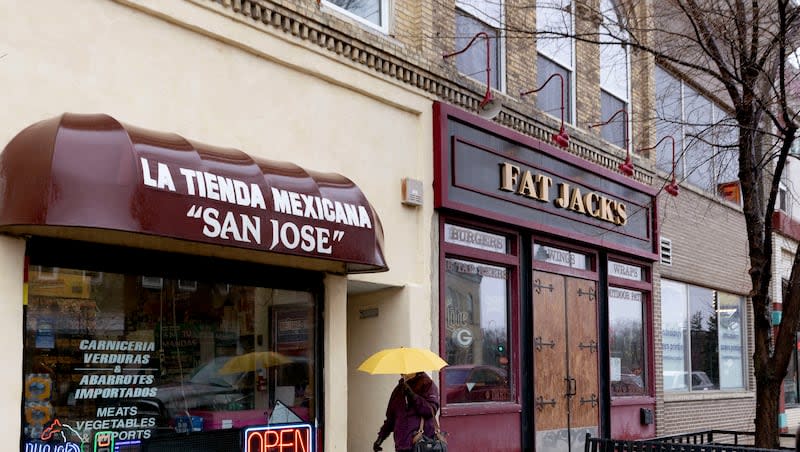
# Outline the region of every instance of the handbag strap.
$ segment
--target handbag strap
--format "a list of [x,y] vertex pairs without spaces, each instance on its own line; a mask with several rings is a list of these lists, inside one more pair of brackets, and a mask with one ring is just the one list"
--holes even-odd
[[[434,423],[435,428],[435,432],[436,434],[440,433],[440,429],[436,414],[429,402],[425,401],[428,406],[431,410],[432,414],[432,418]],[[420,426],[418,432],[423,433],[424,431],[424,418],[420,416]]]

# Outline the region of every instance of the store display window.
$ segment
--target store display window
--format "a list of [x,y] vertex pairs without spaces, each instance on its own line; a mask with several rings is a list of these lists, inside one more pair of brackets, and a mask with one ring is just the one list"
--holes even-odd
[[613,397],[626,396],[641,396],[648,394],[645,356],[644,297],[642,292],[613,287],[609,287],[609,333],[611,392]]
[[[248,426],[299,422],[315,424],[317,386],[315,367],[317,332],[315,290],[287,287],[283,277],[280,286],[270,283],[280,272],[243,283],[242,276],[225,278],[232,270],[225,262],[214,261],[215,272],[207,267],[190,280],[191,270],[179,275],[159,271],[159,265],[142,266],[140,270],[71,266],[56,266],[38,262],[36,255],[29,257],[25,306],[23,425],[24,450],[55,450],[91,450],[103,441],[130,445],[143,444],[161,435],[241,429]],[[219,273],[219,280],[208,274]]]
[[469,225],[447,222],[442,225],[443,238],[442,247],[447,257],[443,261],[443,357],[450,365],[441,370],[443,402],[451,407],[469,403],[512,402],[516,399],[513,390],[513,368],[510,360],[511,352],[511,293],[510,288],[515,270],[517,245],[507,234],[486,230]]
[[745,368],[747,357],[745,351],[746,339],[741,325],[746,325],[744,317],[744,297],[702,287],[695,286],[675,281],[662,280],[661,286],[662,310],[662,339],[664,354],[663,378],[665,391],[698,391],[743,389],[745,385]]
[[609,258],[607,270],[609,285],[608,289],[609,345],[610,392],[612,397],[650,396],[650,375],[647,356],[649,337],[647,320],[650,290],[650,268],[633,262],[626,262]]
[[506,349],[508,342],[508,303],[507,272],[505,268],[455,259],[446,259],[446,270],[446,360],[451,365],[443,370],[446,403],[511,401],[511,395],[508,371],[509,362]]

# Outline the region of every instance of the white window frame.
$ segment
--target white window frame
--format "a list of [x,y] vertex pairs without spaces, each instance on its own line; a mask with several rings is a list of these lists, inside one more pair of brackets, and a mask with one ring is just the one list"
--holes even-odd
[[[498,84],[497,88],[491,86],[491,79],[489,88],[502,93],[506,92],[506,52],[504,27],[505,21],[505,8],[506,0],[456,0],[455,3],[457,10],[466,15],[490,28],[497,30],[497,47],[498,56],[497,60],[496,77]],[[473,4],[488,3],[499,4],[499,9],[500,17],[496,19],[490,17]],[[483,84],[487,83],[485,75],[482,73],[480,74],[463,74]],[[482,45],[486,45],[481,42],[474,42],[471,46]],[[493,47],[490,39],[490,52]]]
[[[742,386],[722,387],[722,373],[719,369],[719,387],[711,390],[715,392],[734,391],[740,391],[748,389],[748,356],[747,313],[747,303],[745,297],[735,294],[675,280],[662,279],[662,287],[668,284],[674,287],[681,286],[684,297],[682,301],[685,317],[685,327],[688,333],[684,338],[684,371],[691,377],[692,373],[702,370],[692,368],[691,359],[686,360],[687,354],[691,355],[692,349],[691,328],[689,314],[691,300],[690,291],[691,287],[712,291],[717,298],[722,294],[731,296],[740,300],[740,343],[741,349],[739,353],[741,368],[740,382]],[[696,393],[699,391],[692,388],[692,379],[688,379],[686,388],[669,389],[663,381],[667,368],[662,362],[662,373],[660,377],[664,383],[664,391],[668,393]],[[718,344],[716,352],[720,361],[723,353],[720,347],[720,320],[718,315],[717,320],[717,336]],[[659,334],[664,335],[663,322]],[[662,311],[664,294],[662,288]],[[717,366],[722,366],[721,360]]]
[[[537,52],[555,64],[566,70],[569,74],[569,88],[568,86],[569,98],[564,101],[569,104],[568,113],[564,119],[564,123],[575,124],[576,111],[576,73],[575,69],[576,65],[576,46],[574,38],[562,38],[569,41],[570,54],[568,59],[560,58],[556,52],[552,52],[544,45],[541,46],[537,39]],[[570,17],[568,33],[574,33],[575,27],[575,1],[569,0],[569,15]],[[537,1],[536,5],[537,23],[537,31],[541,31],[539,19],[546,8],[542,7],[546,4],[546,1]],[[558,0],[549,0],[552,1],[560,1]]]
[[776,201],[775,209],[783,212],[790,216],[791,216],[791,206],[790,193],[787,186],[784,182],[779,182],[779,190],[778,197]]
[[[672,134],[675,138],[676,175],[680,175],[682,182],[686,182],[707,192],[712,192],[716,197],[720,197],[716,190],[720,183],[733,182],[733,180],[720,180],[719,173],[717,151],[713,152],[715,158],[711,159],[710,170],[715,180],[710,181],[709,187],[700,187],[688,180],[687,171],[694,168],[687,168],[687,128],[687,115],[686,110],[687,92],[686,88],[688,87],[703,99],[711,104],[711,121],[714,125],[726,117],[726,113],[715,101],[693,87],[687,85],[685,81],[675,76],[668,70],[660,66],[656,66],[656,70],[660,70],[674,82],[678,84],[679,88],[678,93],[679,97],[678,101],[680,112],[678,123],[669,128],[675,129]],[[671,152],[671,148],[665,145],[658,148],[656,152]],[[659,86],[656,82],[656,98],[663,94],[658,91]],[[663,171],[665,169],[656,167]],[[657,117],[656,121],[661,122]]]
[[[629,47],[623,40],[614,38],[605,35],[603,29],[609,30],[608,33],[612,32],[611,28],[615,28],[614,33],[622,35],[626,35],[623,29],[616,29],[616,23],[604,23],[609,19],[604,13],[602,19],[600,26],[600,58],[599,62],[600,68],[601,89],[625,103],[629,110],[631,95],[631,61]],[[604,54],[609,55],[608,51],[614,51],[611,56],[616,57],[619,51],[624,54],[624,60],[625,68],[624,81],[625,87],[621,92],[615,83],[610,83],[615,80],[602,75],[605,73],[614,73],[614,66],[607,66],[608,60],[603,58]],[[617,22],[620,21],[615,0],[601,0],[601,9],[607,9],[615,14]],[[615,60],[610,64],[618,64]],[[606,52],[602,51],[606,48]]]
[[389,12],[392,7],[392,0],[378,0],[381,6],[380,24],[376,24],[363,17],[358,15],[327,0],[322,0],[322,5],[338,13],[369,27],[377,30],[385,34],[389,34],[389,26],[390,16]]
[[[610,28],[620,21],[619,14],[615,0],[601,0],[601,22],[599,26],[600,38],[599,60],[600,76],[600,89],[623,103],[627,120],[624,126],[627,137],[627,151],[631,150],[633,134],[631,116],[631,60],[629,47],[622,40],[613,38],[604,34],[611,33]],[[603,73],[614,73],[616,61],[612,61],[610,67],[604,55],[612,51],[612,46],[619,46],[621,50],[613,49],[615,58],[620,50],[624,54],[625,76],[625,85],[624,92],[620,91],[615,83],[608,83],[614,79],[604,77]],[[616,22],[606,24],[608,12],[614,14]],[[620,35],[626,34],[623,29],[613,30]],[[600,118],[601,122],[607,121],[611,118]],[[603,27],[607,30],[605,33]]]

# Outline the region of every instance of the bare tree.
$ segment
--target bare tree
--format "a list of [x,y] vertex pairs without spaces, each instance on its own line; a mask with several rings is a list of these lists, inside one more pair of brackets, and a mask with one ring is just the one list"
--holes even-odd
[[[791,0],[751,1],[731,0],[675,0],[651,1],[621,0],[612,15],[597,6],[606,2],[580,0],[576,6],[578,16],[591,18],[599,24],[596,32],[564,34],[563,29],[536,30],[537,39],[560,38],[567,37],[603,45],[619,41],[641,55],[650,55],[659,63],[674,70],[708,88],[732,110],[728,123],[738,130],[738,140],[731,148],[737,155],[749,254],[749,271],[752,287],[749,295],[754,311],[755,352],[753,358],[756,383],[756,447],[779,447],[779,399],[782,385],[795,344],[795,336],[800,315],[800,249],[796,250],[789,285],[783,300],[783,314],[778,333],[773,337],[772,331],[770,286],[773,277],[772,258],[773,214],[781,180],[798,128],[797,116],[796,69],[790,65],[797,46],[798,6]],[[702,133],[694,137],[704,141]],[[613,27],[599,25],[613,22]],[[705,124],[710,128],[722,124]],[[518,34],[526,30],[512,30]]]
[[[779,399],[782,385],[794,347],[800,312],[800,249],[796,250],[788,287],[783,296],[782,318],[777,335],[773,335],[771,285],[774,276],[772,264],[774,226],[772,220],[781,181],[798,129],[798,107],[800,103],[800,69],[789,63],[798,61],[800,5],[794,0],[506,0],[506,18],[547,7],[553,13],[537,19],[537,25],[531,28],[504,26],[508,36],[532,37],[551,51],[559,45],[542,44],[542,40],[558,41],[568,38],[605,47],[622,45],[635,57],[646,57],[694,82],[729,109],[730,116],[719,121],[701,121],[683,125],[692,130],[689,140],[697,145],[710,145],[716,149],[724,165],[737,163],[746,227],[751,285],[749,296],[754,312],[755,351],[753,356],[756,385],[756,446],[776,448],[779,444]],[[501,6],[500,0],[459,0],[459,4],[490,5],[494,10]],[[724,129],[737,131],[734,142],[719,142],[719,136],[731,136]],[[452,3],[440,0],[440,7],[452,7]]]

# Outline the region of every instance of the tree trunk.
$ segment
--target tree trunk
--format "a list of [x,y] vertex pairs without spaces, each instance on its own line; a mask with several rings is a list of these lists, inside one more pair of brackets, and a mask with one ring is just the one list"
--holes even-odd
[[762,448],[779,449],[780,443],[778,418],[779,412],[779,400],[782,381],[778,380],[773,377],[767,377],[759,380],[756,389],[756,408],[755,443],[756,447]]

